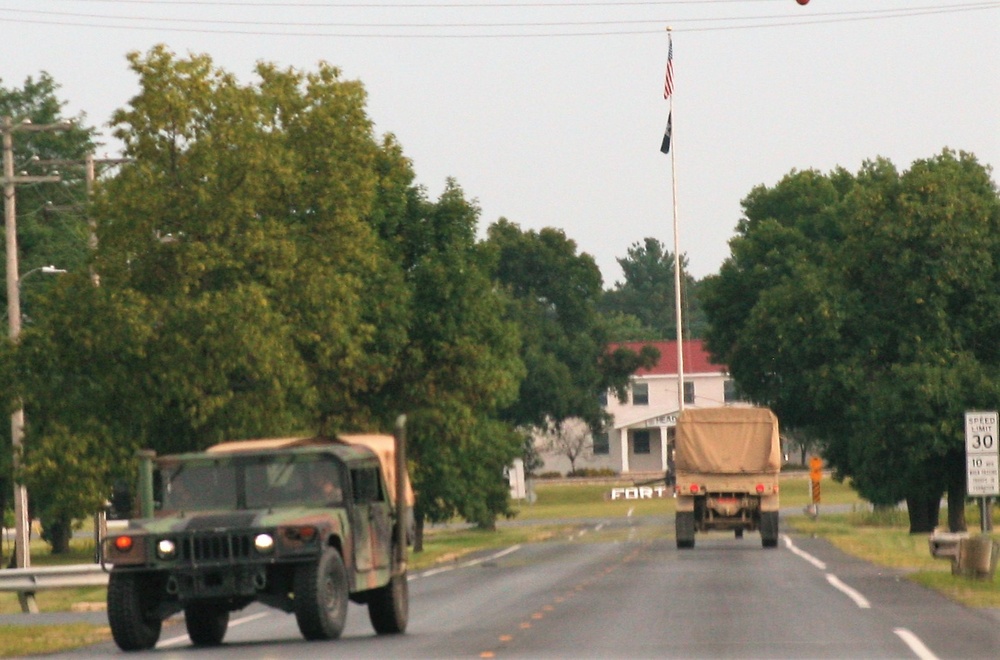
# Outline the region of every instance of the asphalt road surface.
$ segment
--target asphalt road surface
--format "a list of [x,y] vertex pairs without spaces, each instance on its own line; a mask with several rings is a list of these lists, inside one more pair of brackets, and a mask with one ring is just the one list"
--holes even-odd
[[[671,536],[656,533],[673,521],[628,518],[591,523],[571,537],[511,548],[457,564],[411,574],[410,624],[406,635],[375,637],[364,608],[352,604],[344,637],[332,642],[303,642],[292,615],[254,605],[234,614],[224,644],[214,649],[191,648],[181,620],[166,626],[156,650],[131,656],[219,658],[675,658],[991,658],[1000,656],[1000,612],[965,608],[902,578],[900,573],[847,557],[822,540],[783,534],[778,549],[762,549],[758,534],[747,534],[742,540],[723,534],[698,535],[695,549],[678,551]],[[113,644],[104,644],[64,654],[60,657],[102,656],[120,653]]]

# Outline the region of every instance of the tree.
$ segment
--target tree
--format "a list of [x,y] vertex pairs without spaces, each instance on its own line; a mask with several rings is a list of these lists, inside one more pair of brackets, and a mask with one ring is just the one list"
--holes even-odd
[[543,441],[545,450],[566,457],[570,463],[570,475],[577,474],[576,461],[585,456],[587,451],[593,449],[592,435],[585,425],[566,423],[558,424],[551,421],[546,424]]
[[421,190],[410,190],[407,203],[396,208],[406,214],[404,218],[380,217],[381,232],[402,264],[411,293],[408,340],[399,369],[385,391],[383,408],[388,410],[390,404],[403,405],[410,415],[409,431],[414,487],[418,496],[414,514],[418,525],[416,548],[421,548],[423,520],[442,521],[457,515],[490,529],[498,515],[509,515],[508,490],[502,472],[520,452],[521,437],[498,419],[498,411],[512,402],[525,371],[518,355],[520,335],[515,324],[504,318],[507,298],[493,286],[474,235],[480,209],[466,200],[459,185],[450,180],[437,203],[427,202]]
[[550,423],[560,424],[571,418],[581,418],[595,434],[602,431],[606,423],[606,413],[600,403],[600,395],[610,389],[623,392],[636,368],[653,364],[656,358],[655,349],[638,355],[623,349],[609,355],[607,326],[597,310],[602,284],[600,273],[590,255],[576,253],[576,245],[561,230],[546,228],[539,231],[522,231],[518,225],[502,219],[489,228],[486,244],[494,279],[512,299],[508,312],[520,328],[522,337],[521,358],[527,370],[517,399],[502,411],[503,419],[516,427],[544,428]]
[[130,291],[151,303],[149,409],[143,431],[156,449],[197,449],[227,437],[253,435],[298,427],[329,431],[362,426],[372,421],[364,397],[387,382],[405,337],[402,274],[387,256],[367,219],[377,199],[379,147],[364,109],[365,93],[360,83],[341,80],[337,69],[324,65],[307,74],[258,63],[256,84],[242,85],[203,55],[181,60],[159,46],[144,57],[134,53],[128,57],[140,80],[140,94],[114,116],[115,133],[135,162],[100,191],[101,240],[96,265],[108,289]]
[[[647,329],[644,333],[627,332],[614,337],[616,341],[643,339],[676,339],[676,306],[674,290],[675,275],[674,270],[675,258],[658,239],[648,237],[641,243],[634,243],[628,250],[628,257],[616,259],[624,273],[624,282],[616,282],[613,289],[603,292],[599,308],[607,315],[625,315],[636,319]],[[705,323],[697,295],[697,284],[687,272],[687,259],[681,257],[682,315],[685,337],[702,337]],[[634,336],[641,333],[647,336]]]
[[828,463],[876,506],[907,500],[912,533],[930,531],[936,525],[941,494],[948,491],[950,529],[964,529],[964,477],[962,415],[964,409],[989,406],[1000,392],[1000,353],[987,336],[996,336],[999,321],[986,311],[1000,303],[1000,271],[996,259],[1000,221],[1000,201],[988,171],[973,155],[945,150],[938,156],[916,162],[902,175],[885,159],[868,162],[855,177],[840,169],[825,176],[815,172],[792,172],[773,188],[756,187],[743,202],[745,214],[721,274],[706,281],[704,304],[711,323],[707,348],[728,365],[737,381],[753,400],[773,406],[784,424],[821,438]]

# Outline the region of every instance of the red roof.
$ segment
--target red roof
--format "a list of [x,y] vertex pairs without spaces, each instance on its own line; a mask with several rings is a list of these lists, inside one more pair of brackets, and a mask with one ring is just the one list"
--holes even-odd
[[[640,376],[651,375],[674,375],[678,374],[677,361],[677,341],[637,341],[635,342],[623,342],[611,344],[609,348],[613,350],[620,347],[628,348],[636,352],[640,351],[643,346],[652,346],[658,349],[660,353],[660,360],[655,366],[649,369],[640,368],[635,374]],[[709,353],[705,349],[701,339],[683,341],[684,374],[709,373],[713,374],[727,372],[729,368],[725,365],[712,364]]]

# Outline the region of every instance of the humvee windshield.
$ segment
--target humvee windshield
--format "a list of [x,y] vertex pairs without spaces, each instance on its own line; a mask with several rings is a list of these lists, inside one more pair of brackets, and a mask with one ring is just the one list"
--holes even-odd
[[331,506],[342,504],[342,478],[338,463],[327,455],[268,455],[219,459],[199,459],[175,462],[160,466],[154,477],[157,507],[162,512],[244,509],[266,508],[276,506]]

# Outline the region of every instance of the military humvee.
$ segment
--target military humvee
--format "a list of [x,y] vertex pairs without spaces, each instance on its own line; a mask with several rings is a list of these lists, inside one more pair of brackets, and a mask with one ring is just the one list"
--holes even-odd
[[406,472],[401,422],[395,436],[375,435],[275,439],[222,443],[202,452],[157,457],[150,451],[140,456],[139,518],[130,519],[127,528],[110,535],[102,544],[101,561],[110,572],[107,599],[108,618],[115,643],[125,651],[152,649],[160,635],[162,621],[183,610],[188,634],[196,646],[221,644],[231,613],[256,601],[294,614],[303,637],[312,640],[337,638],[344,629],[348,600],[367,605],[371,623],[378,634],[404,633],[408,618],[407,545],[410,541],[412,494]]

